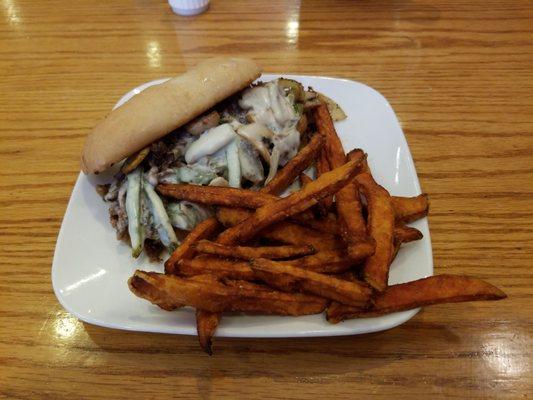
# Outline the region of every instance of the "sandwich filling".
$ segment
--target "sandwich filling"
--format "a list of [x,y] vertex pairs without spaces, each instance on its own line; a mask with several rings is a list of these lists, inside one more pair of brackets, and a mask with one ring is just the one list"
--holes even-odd
[[308,126],[304,110],[317,103],[316,92],[304,91],[302,85],[295,81],[281,78],[269,82],[257,84],[233,96],[188,124],[174,131],[127,159],[110,184],[98,187],[98,191],[109,205],[110,220],[117,233],[118,238],[131,244],[133,257],[137,257],[144,249],[151,259],[158,259],[164,247],[171,251],[180,243],[180,233],[189,231],[214,213],[210,208],[186,201],[178,201],[161,197],[155,189],[159,183],[183,183],[201,185],[227,186],[257,190],[269,182],[280,168],[296,155],[300,147],[302,136]]

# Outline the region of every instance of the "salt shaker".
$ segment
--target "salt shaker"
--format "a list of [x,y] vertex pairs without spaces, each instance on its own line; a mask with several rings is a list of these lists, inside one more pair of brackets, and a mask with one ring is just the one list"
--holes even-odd
[[204,12],[208,9],[209,5],[209,0],[168,0],[169,4],[171,7],[174,13],[185,16],[191,16],[199,14]]

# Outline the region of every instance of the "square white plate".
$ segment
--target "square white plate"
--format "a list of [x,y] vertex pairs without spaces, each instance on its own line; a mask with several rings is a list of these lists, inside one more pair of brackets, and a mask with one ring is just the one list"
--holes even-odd
[[[130,257],[130,248],[116,240],[114,231],[109,222],[107,207],[95,190],[95,185],[104,181],[106,176],[90,177],[80,174],[76,183],[58,236],[52,268],[52,280],[55,294],[64,308],[79,319],[92,324],[113,328],[140,331],[180,334],[196,334],[194,311],[188,308],[170,312],[164,311],[133,295],[128,289],[127,281],[136,268],[163,272],[163,264],[153,264],[143,257],[137,260]],[[339,103],[349,118],[336,124],[345,149],[362,148],[368,153],[368,160],[376,180],[394,195],[413,196],[421,193],[418,179],[410,152],[401,128],[392,108],[383,96],[368,86],[353,81],[322,77],[282,75],[297,80],[331,97]],[[351,320],[335,325],[328,324],[323,315],[292,317],[231,315],[224,317],[216,336],[233,337],[300,337],[360,334],[392,328],[410,319],[419,310],[411,310],[381,317]],[[390,271],[390,284],[406,282],[433,275],[431,244],[427,221],[423,219],[412,224],[424,234],[423,240],[403,246]],[[124,96],[116,105],[121,104],[147,87],[165,81],[159,80],[141,85]],[[262,75],[261,80],[273,80],[278,75]]]

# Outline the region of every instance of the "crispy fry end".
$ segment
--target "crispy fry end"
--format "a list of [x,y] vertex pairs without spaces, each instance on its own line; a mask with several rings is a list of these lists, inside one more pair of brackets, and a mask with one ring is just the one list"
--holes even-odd
[[214,335],[220,321],[221,315],[218,313],[214,313],[203,310],[197,310],[196,315],[197,331],[199,342],[201,347],[208,355],[212,356],[212,338]]

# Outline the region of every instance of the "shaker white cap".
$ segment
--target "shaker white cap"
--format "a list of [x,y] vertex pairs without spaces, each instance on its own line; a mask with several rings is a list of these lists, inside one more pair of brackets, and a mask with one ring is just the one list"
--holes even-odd
[[185,16],[190,16],[199,14],[207,10],[209,6],[209,0],[168,0],[169,4],[171,7],[174,13]]

